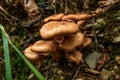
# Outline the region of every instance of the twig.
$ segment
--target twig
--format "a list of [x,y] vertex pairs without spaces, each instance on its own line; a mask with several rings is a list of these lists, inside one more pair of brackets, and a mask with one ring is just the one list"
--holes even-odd
[[38,17],[25,23],[26,24],[22,24],[23,27],[29,27],[33,24],[39,21],[40,21],[40,20],[42,16],[43,15],[39,15]]
[[111,60],[111,61],[107,63],[104,67],[106,68],[107,67],[111,64],[115,62],[115,60]]
[[9,19],[3,14],[0,12],[1,17],[2,16],[7,20],[9,20],[8,21],[11,25],[12,23],[10,20],[11,19]]
[[92,22],[93,26],[94,29],[93,29],[95,42],[95,48],[97,52],[97,47],[98,41],[97,40],[96,33],[95,22],[95,18],[93,16],[92,20],[93,18]]
[[114,8],[114,5],[118,3],[119,1],[120,3],[120,0],[116,0],[110,3],[112,4],[108,6],[102,8],[103,12],[104,13],[111,9],[113,6]]
[[111,4],[107,6],[99,7],[97,8],[95,12],[98,10],[100,10],[100,13],[99,11],[97,15],[101,15],[106,13],[108,11],[115,6],[115,4],[119,3],[120,1],[120,0],[116,0],[116,1],[111,2]]
[[1,10],[6,14],[12,18],[18,21],[23,22],[21,20],[15,17],[10,14],[4,9],[3,8],[0,4],[0,10]]
[[87,68],[85,68],[85,71],[93,74],[100,74],[100,71],[95,70]]
[[69,13],[68,12],[68,0],[66,0],[65,3],[65,14]]
[[5,62],[4,59],[3,60],[0,56],[0,60],[4,62]]
[[78,74],[81,67],[81,65],[79,65],[78,69],[75,74],[73,78],[72,79],[72,80],[76,80],[75,79]]

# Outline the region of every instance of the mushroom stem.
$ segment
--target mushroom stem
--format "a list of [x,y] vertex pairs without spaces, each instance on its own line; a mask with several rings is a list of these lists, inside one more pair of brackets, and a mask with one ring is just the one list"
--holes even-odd
[[74,50],[74,51],[67,53],[66,54],[66,58],[67,58],[69,62],[73,62],[77,64],[79,64],[82,60],[83,55],[82,54],[80,51]]
[[65,36],[63,41],[59,46],[59,48],[67,52],[70,52],[76,49],[76,47],[77,47],[83,43],[84,38],[84,34],[80,32],[78,32],[78,33],[67,36]]
[[58,36],[53,39],[59,44],[61,44],[63,42],[64,38],[64,36]]

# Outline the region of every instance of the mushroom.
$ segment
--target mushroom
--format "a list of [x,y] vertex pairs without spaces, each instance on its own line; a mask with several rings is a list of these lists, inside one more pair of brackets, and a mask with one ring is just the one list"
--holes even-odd
[[[77,64],[78,64],[82,61],[82,57],[83,57],[82,53],[76,50],[77,47],[79,47],[79,48],[88,46],[92,41],[91,38],[86,37],[88,38],[83,37],[86,35],[79,31],[79,30],[83,25],[85,23],[86,19],[88,19],[92,17],[90,14],[71,14],[67,15],[61,14],[58,14],[50,16],[49,17],[44,19],[44,22],[48,22],[44,24],[39,31],[42,38],[47,40],[49,41],[40,40],[36,42],[31,46],[25,49],[24,53],[25,55],[28,59],[36,61],[43,58],[51,53],[52,53],[54,60],[59,61],[60,53],[60,51],[64,51],[67,59],[69,60],[67,61],[73,62]],[[42,56],[44,57],[41,57]]]
[[56,21],[61,20],[64,15],[65,14],[59,13],[61,14],[56,14],[48,17],[44,19],[44,21],[45,23],[49,21]]
[[69,62],[73,62],[77,64],[78,64],[82,61],[82,57],[83,57],[82,53],[76,50],[68,53],[66,53],[66,58],[67,58]]
[[50,53],[56,51],[58,47],[57,43],[56,43],[53,41],[48,41],[40,40],[36,42],[32,45],[31,50],[38,53]]
[[79,28],[80,30],[83,25],[84,25],[85,21],[86,20],[79,20],[81,21],[77,21],[78,26],[79,24]]
[[98,17],[101,13],[102,15],[103,11],[102,8],[97,8],[92,15],[94,17]]
[[62,20],[76,20],[74,21],[84,20],[88,19],[92,17],[90,14],[68,14],[70,15],[66,15],[62,17]]
[[24,54],[29,60],[36,61],[41,61],[46,57],[44,55],[40,55],[40,54],[32,51],[31,48],[33,46],[30,46],[26,48],[24,52]]
[[75,48],[81,45],[84,39],[84,34],[80,32],[78,32],[78,33],[67,36],[65,36],[63,42],[59,45],[60,49],[62,49],[66,51],[67,52],[73,51]]
[[92,42],[91,38],[87,37],[85,38],[84,39],[84,40],[82,44],[82,47],[86,47],[92,43]]
[[53,21],[49,22],[43,25],[43,26],[40,30],[40,34],[42,38],[47,39],[51,39],[56,37],[57,36],[64,36],[77,33],[79,30],[79,28],[77,24],[71,22],[63,21]]

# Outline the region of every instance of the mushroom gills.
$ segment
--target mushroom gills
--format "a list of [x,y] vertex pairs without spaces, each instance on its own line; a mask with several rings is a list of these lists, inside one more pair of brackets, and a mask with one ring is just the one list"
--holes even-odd
[[78,32],[78,33],[67,36],[65,36],[63,42],[59,45],[60,49],[62,49],[67,52],[73,51],[75,48],[81,45],[84,39],[84,34],[80,32]]
[[66,54],[66,58],[67,58],[69,62],[73,62],[77,64],[79,64],[82,60],[83,55],[82,54],[80,51],[74,50],[76,51],[74,51],[67,53]]

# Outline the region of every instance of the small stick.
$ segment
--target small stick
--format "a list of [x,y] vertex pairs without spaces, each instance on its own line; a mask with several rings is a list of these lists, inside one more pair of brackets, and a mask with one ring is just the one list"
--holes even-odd
[[10,20],[11,19],[9,19],[3,14],[0,12],[1,17],[2,16],[7,20],[9,20],[8,21],[11,25],[12,23]]
[[5,62],[3,58],[0,57],[0,60],[4,62]]
[[22,25],[24,27],[31,27],[29,26],[37,22],[41,19],[42,15],[39,15],[38,17],[34,19],[29,21]]
[[2,8],[4,7],[0,6],[0,10],[1,10],[6,14],[12,18],[18,21],[23,22],[21,20],[15,17],[10,14],[4,9]]
[[75,74],[73,78],[72,79],[72,80],[76,80],[75,79],[78,74],[81,67],[81,65],[79,65],[78,69]]

